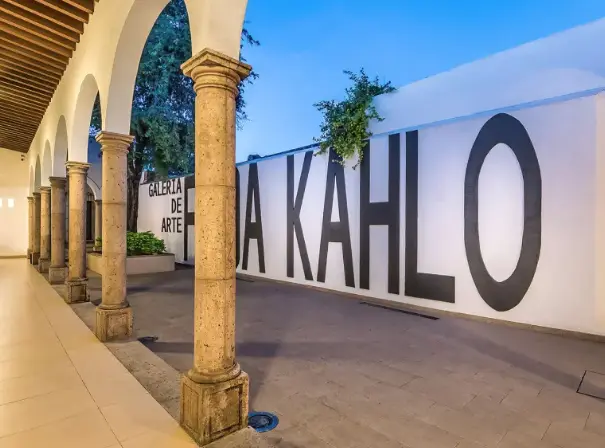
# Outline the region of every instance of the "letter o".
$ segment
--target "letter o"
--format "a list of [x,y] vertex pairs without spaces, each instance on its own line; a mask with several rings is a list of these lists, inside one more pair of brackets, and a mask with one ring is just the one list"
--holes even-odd
[[[530,286],[536,271],[541,249],[542,182],[540,168],[536,153],[530,137],[522,123],[510,115],[501,113],[488,120],[479,132],[471,150],[465,176],[464,199],[464,236],[467,259],[472,277],[479,293],[485,302],[496,311],[509,311],[520,303]],[[524,224],[520,256],[516,268],[507,280],[499,282],[494,280],[487,269],[481,253],[478,220],[478,183],[481,170],[487,155],[499,142],[507,145],[513,152],[519,163],[523,177],[524,193]]]

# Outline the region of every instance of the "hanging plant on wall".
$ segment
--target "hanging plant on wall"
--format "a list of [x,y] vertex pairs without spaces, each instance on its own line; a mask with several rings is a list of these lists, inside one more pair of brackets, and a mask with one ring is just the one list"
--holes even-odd
[[378,113],[373,103],[374,98],[379,95],[392,92],[396,90],[390,82],[382,83],[377,77],[371,81],[362,67],[358,75],[350,71],[345,71],[353,85],[346,89],[346,96],[344,100],[339,102],[333,100],[320,102],[313,105],[323,114],[323,121],[321,125],[321,136],[313,139],[320,144],[320,149],[317,154],[324,154],[331,149],[341,158],[340,163],[345,164],[347,160],[357,157],[357,162],[353,168],[361,163],[363,156],[363,149],[366,142],[372,135],[368,128],[370,120],[384,121]]

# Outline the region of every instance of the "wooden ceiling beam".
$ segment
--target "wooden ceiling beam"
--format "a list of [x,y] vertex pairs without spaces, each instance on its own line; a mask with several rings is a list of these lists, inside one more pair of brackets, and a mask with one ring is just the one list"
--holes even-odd
[[35,51],[31,44],[16,39],[9,35],[0,31],[0,49],[20,55],[19,57],[23,58],[24,57],[34,64],[41,63],[64,71],[67,64],[68,59],[60,56],[49,57],[50,55],[38,49]]
[[[37,2],[50,8],[62,14],[80,22],[84,23],[88,23],[89,17],[89,13],[62,0],[36,0]],[[86,5],[86,2],[81,2],[85,5]],[[93,4],[88,6],[92,8]]]
[[13,47],[18,47],[37,54],[47,59],[56,61],[66,66],[72,54],[70,50],[65,49],[50,43],[39,42],[41,39],[18,30],[3,23],[0,23],[0,40],[4,40],[5,44],[9,44]]
[[25,98],[30,98],[34,102],[42,102],[46,105],[52,99],[53,93],[32,91],[31,88],[25,88],[22,86],[11,82],[6,80],[0,79],[0,92],[5,92],[19,96],[20,94]]
[[11,90],[0,85],[0,97],[8,100],[12,100],[14,103],[21,104],[26,107],[32,109],[45,109],[48,105],[50,101],[51,97],[43,98],[38,96],[34,96],[30,94],[25,94],[22,90],[21,92],[17,91]]
[[37,73],[28,72],[15,67],[10,67],[2,64],[2,60],[0,58],[0,78],[10,79],[19,84],[30,85],[34,88],[43,91],[54,92],[58,83],[58,81],[53,82],[53,80],[48,78],[44,78],[37,75]]
[[83,33],[83,26],[85,22],[69,17],[56,10],[34,0],[3,0],[4,2],[9,3],[22,9],[32,14],[34,14],[57,24],[74,32],[81,34]]
[[3,103],[12,110],[12,116],[16,117],[22,115],[27,118],[32,120],[36,120],[41,119],[44,114],[45,108],[40,106],[32,105],[18,99],[15,99],[3,92],[0,92],[0,102]]
[[29,144],[26,148],[20,145],[15,145],[14,143],[10,142],[4,142],[0,137],[0,147],[26,154],[29,150]]
[[38,60],[32,61],[25,58],[20,54],[9,49],[0,46],[0,58],[4,65],[22,67],[30,72],[39,74],[40,76],[44,76],[61,79],[64,69],[63,69],[48,65]]
[[57,23],[47,19],[42,16],[34,14],[26,10],[14,5],[5,0],[0,0],[0,11],[45,30],[53,34],[76,43],[79,42],[83,29],[83,24],[80,24],[80,28],[77,30],[70,30]]
[[32,140],[33,140],[33,136],[19,136],[18,132],[11,132],[6,130],[0,129],[0,136],[4,137],[8,141],[12,142],[20,147],[25,147],[30,145]]
[[26,122],[21,122],[10,119],[8,119],[0,117],[0,126],[5,125],[3,126],[8,126],[12,127],[21,128],[31,133],[31,132],[35,133],[37,129],[37,126],[33,124]]
[[27,132],[16,126],[4,126],[0,121],[0,131],[4,134],[9,134],[16,139],[26,141],[32,138],[32,133],[29,129]]
[[94,0],[64,0],[64,2],[69,4],[74,7],[79,9],[87,13],[88,14],[92,14],[94,11],[95,4]]
[[34,39],[38,39],[42,43],[46,42],[51,45],[55,45],[64,48],[71,52],[75,49],[77,42],[72,41],[61,37],[33,25],[16,17],[10,15],[0,10],[0,22],[12,27],[20,32],[30,36],[25,40]]

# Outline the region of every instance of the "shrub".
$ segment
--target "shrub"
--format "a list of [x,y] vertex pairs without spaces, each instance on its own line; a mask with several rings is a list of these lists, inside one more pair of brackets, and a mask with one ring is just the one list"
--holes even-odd
[[138,255],[153,255],[165,253],[166,249],[164,241],[158,238],[151,232],[147,231],[148,232],[127,232],[127,256]]
[[[153,255],[165,253],[166,249],[164,241],[158,238],[151,232],[147,231],[148,232],[127,232],[127,256],[138,255]],[[102,240],[100,236],[95,239],[95,247],[97,251],[102,252]]]

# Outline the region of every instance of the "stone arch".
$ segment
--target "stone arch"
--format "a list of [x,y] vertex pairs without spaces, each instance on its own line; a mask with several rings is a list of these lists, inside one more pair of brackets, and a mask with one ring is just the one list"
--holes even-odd
[[[158,17],[170,0],[135,0],[129,12],[120,35],[113,62],[108,91],[106,107],[103,114],[103,130],[129,135],[133,94],[141,56],[149,34]],[[247,0],[233,0],[211,1],[185,0],[190,24],[193,55],[206,48],[210,48],[239,60],[241,35]]]
[[62,115],[59,119],[56,132],[55,141],[53,148],[52,167],[52,175],[58,177],[66,177],[66,168],[65,163],[68,156],[68,134],[66,121],[64,116]]
[[[73,116],[71,131],[69,140],[71,151],[66,152],[69,157],[68,161],[88,162],[88,140],[90,129],[90,124],[92,113],[96,98],[100,93],[97,81],[93,74],[88,74],[81,83],[77,98]],[[100,98],[101,106],[103,106],[103,98]]]
[[32,192],[39,192],[41,184],[41,167],[40,158],[38,154],[35,161],[34,176],[34,178]]
[[44,145],[42,158],[41,169],[41,186],[50,186],[50,181],[49,179],[52,175],[52,156],[50,142],[47,140]]
[[92,193],[94,197],[95,201],[101,199],[101,187],[94,180],[89,177],[87,177],[87,182],[88,188]]
[[29,170],[29,193],[30,197],[31,195],[35,190],[35,166],[31,165],[30,165]]

